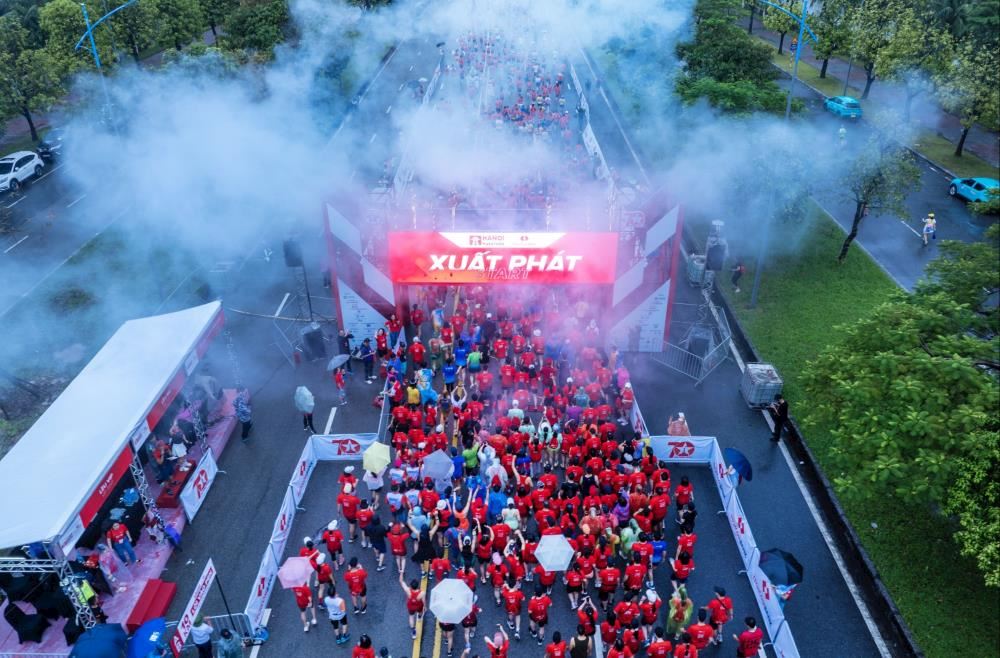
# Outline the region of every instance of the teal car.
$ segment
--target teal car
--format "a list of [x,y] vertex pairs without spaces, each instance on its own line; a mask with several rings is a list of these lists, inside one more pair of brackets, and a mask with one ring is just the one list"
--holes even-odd
[[1000,194],[1000,183],[997,179],[977,177],[979,178],[956,178],[951,181],[948,191],[951,196],[961,198],[971,202],[984,202],[988,200],[991,193],[996,194]]
[[842,118],[857,119],[861,118],[863,112],[860,104],[858,100],[852,97],[845,96],[828,97],[824,103],[825,109]]

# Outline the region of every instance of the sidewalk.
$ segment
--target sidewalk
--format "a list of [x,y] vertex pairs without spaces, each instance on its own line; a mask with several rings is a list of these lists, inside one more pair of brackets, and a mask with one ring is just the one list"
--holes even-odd
[[[932,98],[922,97],[914,100],[912,119],[915,127],[939,135],[955,145],[960,136],[962,128],[958,118],[943,111]],[[985,129],[977,124],[970,131],[963,150],[978,156],[995,167],[1000,166],[1000,134]],[[876,78],[870,91],[869,100],[885,106],[894,105],[902,109],[905,102],[905,93],[895,84]],[[838,58],[830,58],[826,78],[843,81],[847,74],[849,63]],[[864,67],[855,62],[850,75],[850,86],[857,90],[858,95],[866,83]],[[780,38],[778,34],[765,29],[755,20],[753,35],[777,47]],[[815,66],[819,70],[823,62],[813,54],[811,45],[807,44],[799,61]],[[786,53],[792,36],[786,35],[784,44]],[[741,19],[740,23],[745,29],[749,19]],[[919,111],[922,104],[924,111]]]

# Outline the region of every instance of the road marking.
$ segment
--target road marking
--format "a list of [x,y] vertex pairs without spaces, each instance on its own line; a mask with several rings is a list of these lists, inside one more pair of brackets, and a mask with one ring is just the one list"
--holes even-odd
[[908,229],[915,235],[919,238],[921,237],[921,233],[916,230],[909,225],[905,220],[899,220],[901,224],[902,224]]
[[52,168],[41,176],[39,176],[35,181],[39,181],[43,179],[56,171],[64,166],[64,164],[59,164]]
[[413,70],[414,66],[412,65],[411,64],[408,70],[411,71]]
[[405,83],[401,83],[399,86],[398,90],[401,91],[405,85]]
[[390,105],[386,108],[385,113],[385,114],[389,114],[391,112],[392,106],[393,105]]
[[349,180],[353,181],[354,178],[357,172],[357,170],[355,169],[353,170],[352,170]]
[[[369,92],[375,85],[375,83],[385,69],[398,51],[399,50],[395,48],[373,77],[371,81],[359,98],[358,105],[362,102]],[[352,117],[354,113],[349,113],[342,123],[339,125],[337,129],[326,145],[326,148],[329,148],[339,135],[346,124]]]
[[85,193],[65,207],[70,208],[71,208],[79,202],[86,198],[87,194]]
[[286,292],[281,302],[273,315],[277,318],[280,314],[288,300],[291,294]]
[[[831,535],[808,491],[786,446],[782,440],[779,444],[780,450],[816,524],[854,601],[863,620],[869,631],[876,646],[883,658],[888,658],[892,655],[887,646],[866,606],[862,601],[861,595],[856,584],[848,572],[841,556],[833,543]],[[761,413],[769,427],[773,430],[773,424],[769,413],[762,409]]]
[[26,235],[5,250],[4,254],[8,253],[11,251],[23,242],[28,239],[29,235]]
[[19,203],[26,198],[26,195],[22,194],[23,195],[19,196],[16,200],[9,204],[4,207],[8,208],[8,209]]
[[373,143],[377,136],[377,133],[373,133],[369,141],[370,144]]
[[[420,647],[422,639],[424,624],[429,606],[425,605],[425,610],[416,624],[416,636],[413,640],[413,646],[411,655],[415,657],[421,655]],[[428,576],[423,576],[421,580],[420,589],[424,595],[426,601],[426,594],[428,582]],[[419,567],[422,568],[424,564],[420,564]]]
[[324,434],[329,435],[331,431],[332,425],[337,412],[337,406],[332,407],[326,423],[325,428]]

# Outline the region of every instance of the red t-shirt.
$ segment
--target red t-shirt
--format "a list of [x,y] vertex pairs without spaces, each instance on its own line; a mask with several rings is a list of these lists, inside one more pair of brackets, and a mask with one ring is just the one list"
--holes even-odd
[[712,627],[707,624],[698,622],[692,625],[687,628],[687,632],[691,638],[691,643],[699,650],[706,648],[709,644],[714,634]]
[[711,614],[711,620],[717,623],[725,623],[731,619],[733,608],[731,597],[725,596],[720,598],[718,597],[710,601],[707,606]]
[[411,358],[414,362],[419,364],[424,362],[426,349],[421,343],[414,342],[409,349]]
[[509,640],[505,639],[502,644],[496,647],[490,647],[490,654],[491,658],[507,658],[509,649]]
[[493,346],[494,355],[498,360],[502,361],[506,359],[508,350],[508,345],[507,341],[501,338],[494,341]]
[[647,649],[647,658],[670,658],[672,646],[671,642],[667,640],[659,640],[651,643]]
[[444,557],[437,557],[431,561],[431,569],[433,570],[436,581],[441,581],[450,570],[451,566],[450,561]]
[[349,569],[345,572],[344,577],[350,593],[356,595],[360,595],[364,590],[366,585],[367,573],[363,566],[356,569]]
[[744,630],[738,637],[739,643],[739,650],[745,658],[752,658],[758,655],[758,652],[762,643],[763,635],[762,629],[758,628]]
[[360,509],[357,513],[357,519],[359,527],[363,529],[368,527],[374,517],[374,512],[369,508],[364,509]]
[[123,542],[127,537],[127,528],[123,525],[119,525],[117,528],[113,527],[107,532],[107,537],[113,544]]
[[328,551],[332,553],[342,550],[343,537],[343,533],[339,530],[324,530],[321,540],[325,541]]
[[567,644],[564,640],[558,643],[552,642],[546,646],[546,658],[565,658],[567,654]]
[[387,539],[389,542],[392,554],[398,556],[406,555],[406,541],[410,536],[409,532],[403,531],[405,532],[399,533],[391,532],[387,534]]
[[299,586],[291,588],[295,597],[296,603],[299,608],[306,608],[310,605],[312,598],[310,586]]
[[547,618],[549,608],[552,604],[551,598],[544,594],[540,596],[535,596],[530,599],[528,605],[528,613],[530,618],[536,622],[541,622]]
[[674,648],[674,658],[697,658],[698,654],[698,650],[691,644],[681,644]]
[[620,581],[620,572],[615,567],[608,567],[599,571],[598,575],[600,579],[601,583],[600,587],[601,591],[612,592],[616,590]]
[[631,589],[633,590],[640,589],[643,585],[646,573],[646,568],[641,564],[631,564],[626,567],[624,581],[626,589]]
[[425,318],[424,312],[419,308],[411,311],[410,317],[411,321],[415,326],[419,327],[423,322]]
[[695,568],[694,561],[690,560],[685,566],[679,559],[672,560],[672,566],[675,577],[682,579],[686,579]]
[[354,523],[357,519],[358,507],[360,503],[360,499],[356,496],[352,494],[342,494],[344,493],[338,495],[337,500],[346,519]]
[[453,329],[449,327],[445,327],[441,329],[441,342],[446,345],[453,343]]
[[507,387],[513,386],[516,373],[514,366],[509,364],[505,364],[500,368],[501,382],[502,386]]
[[502,597],[504,600],[506,613],[514,615],[520,614],[525,595],[520,589],[514,589],[504,588],[502,592]]
[[359,646],[355,646],[352,651],[352,658],[375,658],[374,647],[362,648]]

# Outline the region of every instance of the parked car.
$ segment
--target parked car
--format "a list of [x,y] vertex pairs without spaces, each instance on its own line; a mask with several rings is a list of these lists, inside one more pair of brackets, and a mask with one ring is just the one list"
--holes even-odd
[[836,115],[844,118],[857,119],[861,118],[863,112],[860,104],[858,100],[852,97],[846,96],[827,97],[824,105],[827,110]]
[[988,200],[991,193],[1000,194],[1000,183],[997,179],[977,177],[978,178],[956,178],[951,181],[948,191],[951,196],[956,196],[968,201],[977,202],[984,202]]
[[37,152],[43,160],[50,161],[61,155],[66,136],[64,129],[59,128],[55,128],[48,131],[38,146]]
[[45,164],[38,154],[28,151],[22,151],[9,154],[0,159],[0,192],[15,191],[30,177],[39,175],[44,168]]

